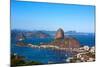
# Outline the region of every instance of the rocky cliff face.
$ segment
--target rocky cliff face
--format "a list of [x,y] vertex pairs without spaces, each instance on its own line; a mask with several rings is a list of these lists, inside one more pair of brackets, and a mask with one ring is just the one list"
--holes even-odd
[[66,37],[65,38],[63,29],[59,28],[56,33],[54,42],[50,43],[53,45],[65,48],[78,48],[80,45],[79,41],[75,38],[71,37]]
[[63,29],[59,28],[56,33],[55,39],[64,39],[64,33]]
[[68,42],[67,45],[68,48],[79,48],[80,47],[80,43],[79,42],[76,38],[70,37],[66,37],[65,40],[66,41]]

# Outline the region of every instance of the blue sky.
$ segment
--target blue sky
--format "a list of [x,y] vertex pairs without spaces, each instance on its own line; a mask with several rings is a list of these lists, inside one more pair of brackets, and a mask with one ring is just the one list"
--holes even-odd
[[93,6],[87,6],[79,5],[63,4],[54,4],[46,3],[30,2],[23,2],[13,1],[11,4],[11,29],[15,29],[28,30],[46,30],[53,31],[59,29],[57,28],[61,28],[65,30],[63,31],[71,31],[69,30],[73,31],[74,29],[74,31],[83,32],[94,32],[95,21],[94,17],[95,19],[95,7]]

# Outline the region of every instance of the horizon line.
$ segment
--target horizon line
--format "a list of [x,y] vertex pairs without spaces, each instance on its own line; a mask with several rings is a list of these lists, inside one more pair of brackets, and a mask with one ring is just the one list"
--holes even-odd
[[[10,29],[12,32],[12,30],[16,30],[27,31],[54,31],[54,32],[58,30],[59,29],[55,30],[36,30],[32,29],[34,30],[22,29]],[[66,32],[64,33],[68,32],[72,32],[83,33],[95,33],[95,31],[93,32],[84,32],[80,31],[80,32],[76,30],[68,30],[63,32]]]

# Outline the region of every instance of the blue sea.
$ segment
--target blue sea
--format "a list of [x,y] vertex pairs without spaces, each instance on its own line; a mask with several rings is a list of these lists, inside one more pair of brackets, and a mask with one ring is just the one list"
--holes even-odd
[[[33,48],[35,49],[28,47],[22,47],[16,46],[16,42],[13,42],[13,39],[11,42],[11,53],[15,53],[21,56],[24,56],[26,60],[30,60],[43,63],[43,64],[54,63],[62,63],[66,62],[66,59],[71,56],[72,56],[72,54],[68,52],[64,52],[56,50],[49,49],[45,49],[41,48],[42,49]],[[70,35],[68,36],[74,37],[80,42],[81,46],[86,45],[91,46],[89,47],[94,46],[95,46],[95,35]],[[36,39],[32,38],[30,39],[26,39],[25,42],[27,43],[31,43],[36,45],[40,45],[38,44],[42,42],[43,43],[48,43],[52,41],[54,39],[52,38],[43,38],[45,39],[41,38],[42,39],[38,38],[34,38]]]

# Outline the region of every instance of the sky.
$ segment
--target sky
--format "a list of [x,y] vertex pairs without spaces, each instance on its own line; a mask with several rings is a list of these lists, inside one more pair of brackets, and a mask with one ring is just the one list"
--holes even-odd
[[80,5],[64,4],[60,4],[48,3],[32,2],[21,2],[12,0],[11,5],[11,29],[15,29],[28,30],[41,30],[54,31],[60,28],[61,28],[65,31],[69,31],[86,32],[94,32],[95,30],[95,6],[85,5]]

